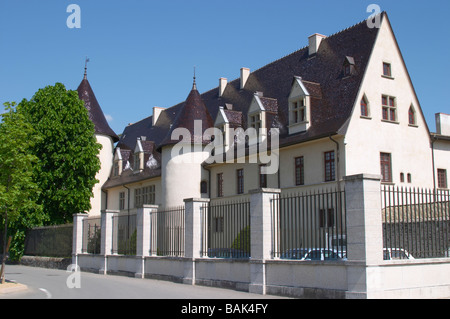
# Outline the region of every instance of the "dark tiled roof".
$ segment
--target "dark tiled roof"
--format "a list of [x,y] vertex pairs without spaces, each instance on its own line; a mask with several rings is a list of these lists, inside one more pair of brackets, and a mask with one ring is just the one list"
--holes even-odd
[[[193,88],[189,94],[185,102],[180,109],[164,140],[160,143],[159,148],[164,146],[178,143],[181,139],[172,139],[172,133],[175,129],[182,128],[186,128],[189,132],[191,136],[191,142],[194,143],[207,144],[211,142],[210,138],[205,138],[203,133],[207,129],[214,126],[214,122],[206,107],[205,103],[203,102],[202,97],[196,88],[195,83]],[[198,119],[203,123],[202,126],[201,137],[195,134],[194,124]]]
[[89,116],[91,120],[95,126],[95,133],[110,136],[113,140],[115,142],[119,141],[119,139],[115,132],[109,126],[102,110],[89,83],[85,75],[77,90],[80,99],[84,101],[85,106],[89,112]]
[[[366,21],[362,22],[322,40],[319,50],[313,57],[309,57],[308,46],[250,73],[244,89],[240,89],[240,79],[229,82],[220,98],[218,87],[200,95],[195,88],[191,91],[186,101],[162,111],[156,123],[152,125],[152,116],[125,128],[118,145],[122,148],[134,149],[137,137],[145,136],[159,147],[178,142],[171,139],[171,132],[178,127],[187,127],[191,132],[194,119],[203,119],[203,129],[212,126],[221,106],[232,105],[232,110],[225,110],[228,118],[233,113],[231,122],[239,122],[246,130],[248,109],[256,92],[262,92],[265,102],[269,108],[267,121],[269,127],[276,127],[280,129],[280,146],[289,145],[337,134],[349,118],[378,33],[378,28],[368,28]],[[288,101],[294,77],[300,77],[311,95],[311,124],[309,129],[305,132],[288,135]],[[343,77],[343,64],[349,61],[350,56],[355,65],[351,76]],[[383,12],[383,19],[388,17]]]

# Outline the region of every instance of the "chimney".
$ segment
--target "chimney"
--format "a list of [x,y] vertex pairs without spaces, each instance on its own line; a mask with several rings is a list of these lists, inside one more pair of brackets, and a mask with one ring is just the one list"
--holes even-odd
[[219,81],[219,96],[220,98],[223,94],[226,88],[227,84],[227,78],[220,78]]
[[326,36],[319,34],[316,33],[316,34],[311,35],[309,38],[309,56],[315,55],[318,51],[322,40],[326,38]]
[[153,107],[153,112],[152,125],[154,126],[156,124],[159,117],[161,113],[164,109],[165,108],[159,107]]
[[438,113],[434,116],[436,116],[436,128],[437,132],[436,133],[440,135],[450,136],[450,114]]
[[240,73],[241,73],[240,82],[240,88],[241,90],[244,89],[246,83],[250,74],[250,69],[246,68],[241,68]]

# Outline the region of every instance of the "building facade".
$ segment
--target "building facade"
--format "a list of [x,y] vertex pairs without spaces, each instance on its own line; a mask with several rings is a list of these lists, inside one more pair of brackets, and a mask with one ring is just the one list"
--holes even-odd
[[[200,95],[195,80],[185,102],[168,108],[154,107],[152,116],[126,127],[118,140],[102,116],[93,117],[99,142],[103,145],[101,157],[102,165],[90,215],[99,215],[101,210],[107,209],[129,214],[146,204],[154,204],[166,208],[182,205],[185,198],[209,198],[213,201],[246,198],[251,190],[262,188],[279,188],[284,193],[327,188],[338,188],[345,182],[343,177],[363,173],[381,175],[383,184],[392,185],[448,189],[448,173],[450,169],[450,115],[437,113],[437,133],[430,133],[422,109],[387,15],[382,13],[380,28],[370,28],[366,20],[331,36],[315,34],[310,37],[308,46],[252,72],[246,68],[240,69],[240,78],[230,81],[220,77],[218,87]],[[92,114],[99,114],[101,109],[85,76],[78,90]],[[253,128],[260,134],[253,138],[249,131]],[[276,169],[264,174],[268,166]],[[260,148],[265,142],[268,148]],[[240,144],[243,152],[239,153]]]

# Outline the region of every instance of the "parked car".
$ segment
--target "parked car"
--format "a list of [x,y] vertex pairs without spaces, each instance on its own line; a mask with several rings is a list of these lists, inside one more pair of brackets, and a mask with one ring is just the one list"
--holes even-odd
[[414,258],[407,250],[400,248],[384,248],[383,251],[383,259],[386,260],[393,260],[410,259],[414,259]]
[[239,250],[231,248],[209,248],[207,254],[209,258],[248,258],[250,257],[249,253],[242,250]]
[[291,249],[284,252],[280,257],[280,259],[285,259],[306,260],[332,260],[345,259],[346,252],[338,252],[337,250],[325,248],[297,248],[295,249]]
[[302,248],[297,248],[293,249],[290,249],[281,254],[280,259],[287,259],[296,260],[300,260],[305,257],[305,256],[309,251],[308,249]]

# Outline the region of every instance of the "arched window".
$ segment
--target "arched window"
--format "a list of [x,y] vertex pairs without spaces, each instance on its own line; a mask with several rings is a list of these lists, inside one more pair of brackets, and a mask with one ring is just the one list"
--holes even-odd
[[360,107],[361,105],[361,116],[365,117],[369,117],[369,105],[366,96],[364,96],[361,100]]
[[411,125],[417,125],[416,118],[416,113],[413,106],[411,104],[411,108],[410,106],[408,113],[409,123]]

